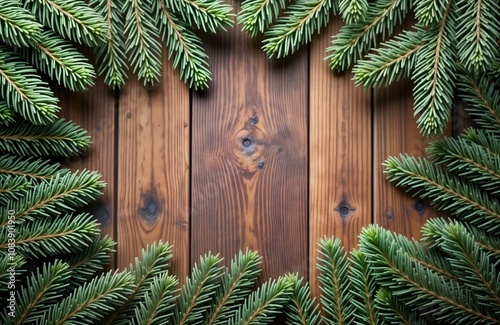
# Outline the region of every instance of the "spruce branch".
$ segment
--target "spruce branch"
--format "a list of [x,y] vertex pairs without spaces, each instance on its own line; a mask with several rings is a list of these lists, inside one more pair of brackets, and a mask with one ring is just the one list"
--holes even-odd
[[438,134],[444,129],[449,117],[452,105],[455,82],[456,61],[456,51],[455,47],[456,37],[456,29],[457,19],[456,8],[453,0],[449,0],[442,19],[439,23],[432,25],[425,33],[424,39],[426,44],[419,50],[413,75],[412,77],[415,83],[413,94],[415,103],[414,108],[415,115],[420,115],[417,121],[421,133],[427,136]]
[[35,126],[25,121],[21,121],[10,125],[7,127],[0,129],[0,152],[5,153],[10,153],[22,156],[47,156],[52,155],[69,157],[78,155],[84,152],[88,148],[91,138],[87,135],[87,131],[72,122],[68,122],[63,119],[59,119],[53,123],[46,125]]
[[295,52],[303,44],[310,43],[313,32],[318,32],[321,28],[326,26],[330,19],[330,11],[337,12],[337,2],[326,0],[298,0],[286,8],[284,16],[278,18],[275,24],[270,27],[268,31],[264,33],[264,37],[262,49],[270,58],[275,55],[279,58]]
[[278,15],[281,10],[285,9],[285,0],[244,0],[241,4],[241,9],[238,15],[238,23],[244,26],[241,30],[248,32],[251,36],[255,36],[259,33],[263,33]]
[[105,265],[109,265],[111,261],[110,253],[114,251],[113,248],[116,244],[110,237],[106,236],[102,238],[94,239],[93,241],[77,254],[72,254],[64,255],[62,258],[69,264],[71,272],[71,286],[80,286],[89,281],[99,272],[102,271]]
[[137,73],[139,80],[143,80],[145,84],[153,84],[159,81],[161,74],[161,70],[162,64],[160,60],[161,54],[161,45],[158,39],[159,30],[154,23],[155,22],[153,10],[155,0],[131,0],[125,1],[123,9],[125,20],[125,33],[127,37],[125,45],[127,53],[134,73]]
[[380,288],[376,293],[375,300],[375,304],[379,313],[380,317],[384,322],[384,324],[391,324],[414,325],[423,325],[428,324],[414,312],[413,312],[402,302],[398,298],[391,294],[391,291],[385,288]]
[[481,146],[487,150],[495,154],[500,155],[500,138],[488,130],[486,131],[479,129],[467,128],[461,136],[464,139],[472,143],[475,143]]
[[495,314],[500,312],[500,276],[493,265],[491,263],[487,252],[481,249],[480,246],[476,245],[475,240],[463,226],[455,222],[450,222],[445,227],[438,230],[441,236],[438,242],[441,248],[450,256],[449,259],[455,270],[477,297],[478,303],[484,306],[485,310],[491,309],[490,314],[493,318]]
[[288,302],[292,294],[291,284],[288,282],[286,277],[281,277],[276,280],[270,280],[262,284],[262,286],[252,293],[239,308],[234,317],[227,323],[230,325],[237,325],[266,324],[272,322],[276,316]]
[[4,45],[0,45],[0,83],[3,85],[0,88],[0,96],[6,101],[8,106],[18,113],[25,119],[34,124],[43,124],[53,122],[56,118],[56,114],[60,109],[57,105],[58,100],[54,96],[47,84],[41,80],[35,69],[23,61],[21,57],[10,48]]
[[394,82],[402,78],[410,76],[411,72],[415,65],[417,54],[424,44],[422,38],[424,33],[421,29],[416,31],[406,31],[396,36],[392,39],[384,43],[373,52],[368,54],[365,59],[359,60],[353,69],[354,79],[358,86],[362,85],[365,87],[374,87],[387,86]]
[[375,306],[375,301],[374,292],[376,292],[376,283],[366,259],[362,252],[358,250],[353,250],[350,255],[351,266],[348,277],[350,281],[352,290],[352,297],[355,298],[351,300],[353,307],[353,320],[358,324],[377,325],[379,317],[378,312]]
[[500,136],[500,91],[495,89],[495,84],[492,80],[492,78],[487,76],[480,77],[464,72],[462,68],[460,71],[459,69],[458,87],[461,92],[460,94],[462,99],[467,103],[466,110],[476,123],[485,131],[493,133],[497,136]]
[[439,23],[443,18],[445,14],[447,5],[449,4],[449,0],[419,0],[414,2],[416,3],[415,11],[415,15],[419,23],[423,26],[427,26]]
[[61,176],[68,174],[71,170],[60,168],[60,164],[52,162],[48,160],[37,159],[21,157],[6,154],[1,156],[0,157],[0,177],[14,176],[17,177],[25,177],[31,181],[48,180],[57,174]]
[[361,22],[346,25],[341,28],[338,34],[333,37],[332,44],[327,50],[330,54],[326,57],[330,62],[331,69],[343,70],[349,67],[360,58],[367,50],[376,45],[377,37],[380,33],[383,39],[392,34],[395,25],[402,22],[410,8],[410,4],[405,0],[378,0],[369,6],[365,20]]
[[339,239],[333,239],[324,237],[320,240],[318,253],[320,254],[318,268],[320,272],[319,278],[320,286],[322,292],[320,300],[326,315],[322,317],[326,324],[348,324],[351,320],[353,316],[353,307],[350,303],[353,297],[348,279],[348,272],[349,262],[347,255],[342,246]]
[[430,154],[429,158],[436,164],[446,164],[447,171],[465,178],[489,191],[492,195],[500,195],[500,155],[492,152],[476,143],[472,143],[463,138],[456,139],[447,137],[443,139],[432,142],[427,150]]
[[29,323],[36,323],[42,319],[48,306],[57,302],[62,297],[61,293],[68,284],[70,273],[68,265],[60,260],[53,263],[45,263],[39,268],[27,276],[27,283],[23,285],[16,295],[17,297],[15,317],[8,316],[7,311],[2,312],[0,316],[3,325],[19,325]]
[[49,27],[54,31],[64,37],[72,40],[80,44],[85,44],[90,46],[94,46],[106,40],[107,34],[107,26],[103,18],[83,1],[79,0],[27,0],[27,4],[30,8],[32,13],[40,22]]
[[320,314],[319,307],[315,302],[315,298],[311,298],[311,292],[308,284],[303,278],[299,278],[297,274],[287,274],[287,280],[290,284],[293,290],[292,295],[289,301],[285,306],[284,312],[287,318],[287,324],[312,325],[320,324]]
[[169,261],[172,257],[172,247],[167,243],[162,243],[161,240],[158,244],[154,244],[142,250],[142,259],[135,258],[135,265],[130,264],[130,271],[134,278],[134,286],[131,293],[127,295],[127,299],[107,317],[106,324],[112,325],[128,324],[131,317],[133,317],[136,309],[140,304],[141,300],[149,289],[155,277],[167,272],[168,267],[170,266]]
[[234,315],[235,311],[240,303],[243,302],[246,297],[250,292],[261,271],[261,262],[262,258],[255,252],[247,250],[245,253],[241,252],[232,259],[230,270],[226,270],[222,276],[221,285],[217,289],[211,308],[204,318],[204,324],[208,325],[219,324],[223,324]]
[[14,117],[14,113],[13,109],[9,106],[5,100],[1,99],[0,100],[0,124],[6,126],[7,126],[15,121]]
[[0,3],[0,39],[5,42],[13,46],[21,47],[22,46],[30,46],[34,36],[38,35],[42,28],[42,25],[36,21],[34,16],[30,14],[30,12],[23,8],[19,0],[2,0]]
[[0,176],[0,205],[6,205],[10,200],[14,200],[18,199],[24,195],[25,195],[27,190],[31,188],[32,186],[25,177],[13,176],[9,175],[5,176]]
[[73,91],[81,91],[86,90],[94,85],[95,73],[93,66],[89,63],[88,59],[75,49],[72,44],[50,30],[41,33],[36,38],[31,49],[25,48],[22,49],[23,56],[31,63],[54,80],[65,87]]
[[122,10],[124,6],[123,0],[91,0],[89,5],[104,17],[107,25],[107,41],[100,45],[94,48],[94,53],[98,68],[98,73],[100,76],[104,75],[104,82],[109,86],[113,88],[119,88],[124,85],[127,75],[128,68],[126,55],[124,35],[123,31],[125,30],[124,23],[124,18]]
[[156,18],[162,40],[166,41],[166,45],[168,49],[168,58],[173,60],[173,67],[174,69],[179,67],[181,80],[196,89],[201,89],[208,88],[208,81],[211,80],[211,74],[207,60],[208,57],[203,48],[201,39],[195,34],[191,30],[188,24],[180,20],[170,11],[166,5],[165,0],[154,0],[156,7],[155,11],[157,15]]
[[458,53],[460,60],[468,71],[474,72],[487,70],[494,63],[499,52],[499,46],[496,40],[500,39],[500,23],[499,19],[500,13],[500,7],[498,1],[492,0],[481,0],[475,1],[459,0],[457,3],[458,10],[461,14],[459,18],[459,23],[457,27]]
[[216,255],[208,254],[200,258],[200,267],[196,263],[191,273],[191,278],[187,278],[184,286],[182,287],[178,301],[170,321],[178,325],[193,324],[199,324],[203,318],[203,314],[210,308],[210,304],[206,304],[211,302],[218,287],[221,274],[221,267],[219,266],[221,259]]
[[365,19],[368,8],[368,0],[340,0],[339,6],[339,10],[341,14],[344,21],[348,24],[356,23],[361,22]]
[[[25,270],[23,268],[26,262],[20,255],[14,255],[0,254],[0,293],[10,291],[9,286],[11,275],[11,267],[14,266],[16,274],[16,284],[20,283],[20,276],[24,275]],[[3,315],[7,315],[6,313],[2,313]]]
[[66,212],[71,212],[87,204],[100,196],[105,184],[100,180],[101,174],[84,170],[78,173],[73,173],[62,176],[56,175],[50,181],[42,182],[37,186],[27,192],[25,196],[19,200],[11,202],[6,208],[0,206],[0,228],[7,226],[7,210],[10,209],[16,211],[16,224],[19,226],[26,221],[33,221],[39,218],[43,218]]
[[392,182],[397,186],[413,189],[421,198],[430,198],[433,206],[441,210],[450,211],[452,215],[473,225],[493,232],[498,233],[500,229],[500,204],[497,199],[482,191],[478,186],[456,176],[448,173],[434,166],[426,160],[412,158],[406,155],[401,155],[399,159],[392,157],[388,158],[384,164],[388,178]]
[[83,324],[93,324],[100,321],[105,315],[119,306],[126,300],[126,296],[131,292],[133,284],[132,275],[126,272],[119,273],[110,271],[104,275],[96,278],[75,290],[66,298],[51,307],[49,311],[45,314],[45,319],[41,320],[39,324],[44,325]]
[[166,324],[171,315],[171,311],[175,305],[175,299],[174,295],[178,282],[177,278],[164,273],[154,277],[151,283],[148,291],[144,296],[139,306],[136,307],[135,312],[135,316],[132,320],[131,324],[140,325]]
[[[61,217],[39,219],[32,222],[26,222],[16,226],[16,252],[28,259],[38,259],[61,254],[74,253],[88,246],[99,232],[99,228],[97,223],[91,215],[83,213],[75,216],[71,214],[67,214]],[[0,229],[1,238],[0,243],[0,249],[5,252],[9,242],[7,236],[9,229],[5,226]]]
[[441,322],[452,323],[477,323],[500,324],[500,320],[488,315],[471,292],[467,289],[447,281],[440,277],[432,271],[413,261],[405,254],[400,251],[398,246],[395,242],[391,233],[377,226],[371,226],[362,230],[360,238],[360,248],[364,253],[378,283],[383,287],[391,290],[392,294],[403,302],[409,309],[418,311],[424,315],[431,315]]
[[166,7],[176,14],[189,26],[195,26],[199,29],[203,29],[203,31],[210,31],[215,33],[217,29],[221,29],[225,30],[228,27],[232,27],[232,6],[223,2],[225,0],[161,0],[165,3]]

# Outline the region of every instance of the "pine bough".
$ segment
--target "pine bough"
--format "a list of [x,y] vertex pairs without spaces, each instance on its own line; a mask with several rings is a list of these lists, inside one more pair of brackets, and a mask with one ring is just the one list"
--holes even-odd
[[[332,20],[333,15],[340,13],[346,24],[332,38],[332,44],[328,49],[327,59],[332,69],[345,70],[354,65],[353,71],[355,84],[367,87],[377,87],[390,84],[404,77],[411,77],[415,84],[413,91],[415,115],[419,115],[418,126],[424,135],[429,136],[441,133],[449,118],[455,94],[456,85],[464,74],[490,74],[498,76],[500,71],[500,6],[497,0],[482,0],[478,1],[460,0],[298,0],[287,5],[284,0],[244,0],[238,18],[243,30],[254,36],[263,32],[263,49],[269,57],[284,57],[297,51],[301,45],[310,42],[313,34],[318,32]],[[395,26],[404,23],[408,16],[416,16],[416,21],[412,27],[394,36]]]

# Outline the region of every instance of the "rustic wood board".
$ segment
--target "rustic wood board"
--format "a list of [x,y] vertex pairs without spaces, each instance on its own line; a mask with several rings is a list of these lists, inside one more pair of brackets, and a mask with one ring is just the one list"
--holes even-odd
[[316,267],[318,255],[317,250],[320,239],[325,236],[334,236],[340,239],[347,250],[356,247],[361,227],[370,224],[372,217],[372,162],[371,91],[355,87],[350,73],[337,74],[329,69],[328,62],[324,60],[325,50],[331,43],[331,36],[339,30],[341,25],[338,17],[311,43],[310,68],[310,188],[309,192],[310,202],[310,230],[309,234],[310,256],[310,282],[314,294],[319,295],[318,271]]
[[188,213],[189,197],[189,90],[179,79],[178,73],[171,68],[171,63],[164,58],[162,82],[153,89],[147,89],[133,77],[129,79],[120,96],[118,144],[118,217],[117,233],[118,243],[118,267],[126,267],[149,244],[160,241],[168,242],[174,246],[173,250],[172,273],[178,275],[182,282],[188,272],[189,264],[189,217]]
[[[67,120],[71,120],[86,129],[91,137],[92,144],[88,152],[81,157],[63,159],[62,163],[75,171],[85,169],[99,171],[107,184],[102,196],[84,209],[93,214],[101,224],[102,234],[110,236],[116,240],[115,232],[116,220],[115,201],[116,197],[115,178],[115,165],[116,159],[115,155],[116,109],[116,101],[114,91],[106,86],[101,78],[98,78],[94,87],[85,92],[71,92],[61,87],[54,87],[55,92],[60,100],[61,116]],[[114,255],[111,267],[116,267]]]
[[374,95],[374,127],[375,131],[374,156],[374,174],[375,222],[388,229],[409,237],[420,238],[420,229],[427,219],[436,216],[436,211],[429,206],[428,202],[413,197],[401,188],[397,188],[387,180],[382,163],[390,156],[399,156],[401,152],[417,157],[426,157],[426,149],[430,140],[421,135],[417,127],[417,117],[414,117],[412,92],[413,82],[407,78],[388,87],[375,90]]
[[[198,256],[209,251],[220,254],[226,259],[225,264],[240,250],[250,249],[259,251],[264,258],[262,279],[279,276],[287,272],[307,273],[307,108],[307,48],[288,60],[269,61],[260,49],[260,41],[249,37],[236,27],[205,42],[215,80],[207,92],[194,94],[192,106],[192,187],[191,198],[192,228],[191,251],[192,261],[198,261]],[[237,13],[240,5],[232,1]]]

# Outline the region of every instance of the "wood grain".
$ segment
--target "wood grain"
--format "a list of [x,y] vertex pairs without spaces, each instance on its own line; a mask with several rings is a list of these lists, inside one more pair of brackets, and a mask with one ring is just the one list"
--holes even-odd
[[357,237],[361,228],[371,222],[372,214],[372,175],[371,166],[372,162],[371,93],[360,88],[356,88],[350,73],[336,74],[329,69],[328,63],[322,59],[326,56],[325,50],[330,44],[331,36],[340,29],[340,19],[336,19],[311,43],[310,72],[310,199],[310,235],[309,239],[310,251],[310,281],[313,293],[319,297],[318,271],[316,267],[318,255],[317,251],[320,238],[334,236],[342,240],[342,244],[349,250],[357,245]]
[[126,267],[149,244],[160,241],[168,242],[174,246],[173,250],[172,273],[183,280],[188,273],[189,263],[189,218],[188,214],[189,186],[189,90],[179,79],[178,73],[171,68],[171,63],[164,58],[162,82],[153,89],[146,89],[133,76],[129,79],[120,96],[118,156],[118,267]]
[[[305,276],[307,272],[307,54],[306,49],[290,59],[276,62],[268,60],[260,49],[260,42],[243,33],[237,27],[206,41],[206,45],[214,75],[210,90],[203,94],[194,93],[192,112],[193,125],[192,142],[192,261],[209,250],[220,253],[226,260],[226,265],[238,251],[247,248],[258,251],[264,257],[262,279],[279,276],[286,272],[299,272]],[[240,10],[237,2],[232,2],[236,11]]]
[[[95,216],[101,225],[102,234],[111,236],[115,240],[116,213],[114,204],[116,196],[115,187],[115,133],[116,129],[115,106],[115,96],[114,91],[106,86],[101,78],[98,78],[94,87],[85,92],[72,92],[61,87],[54,87],[55,93],[60,100],[61,117],[73,121],[87,130],[92,142],[90,150],[81,157],[75,157],[62,160],[63,165],[69,166],[73,170],[95,170],[101,173],[103,179],[107,184],[102,196],[96,201],[92,203],[85,209]],[[111,267],[115,267],[115,260],[114,255]]]
[[418,118],[414,117],[412,92],[413,82],[407,78],[388,87],[375,90],[374,97],[374,120],[375,136],[374,151],[375,155],[374,174],[375,222],[386,228],[409,237],[420,238],[420,229],[427,219],[436,215],[435,210],[429,206],[428,202],[413,197],[401,188],[397,188],[385,179],[384,168],[381,164],[390,156],[398,156],[402,152],[417,157],[427,157],[425,150],[430,140],[420,135],[416,122]]

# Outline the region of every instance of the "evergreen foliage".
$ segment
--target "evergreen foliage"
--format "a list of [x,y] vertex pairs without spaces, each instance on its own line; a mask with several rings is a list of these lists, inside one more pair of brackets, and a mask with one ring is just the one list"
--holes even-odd
[[[289,3],[279,0],[244,0],[237,20],[251,36],[263,33],[262,49],[270,57],[284,57],[297,51],[301,45],[310,42],[313,34],[318,32],[332,20],[335,14],[340,13],[345,23],[338,33],[332,37],[332,44],[327,50],[327,59],[332,69],[343,71],[353,66],[355,84],[367,87],[386,86],[404,77],[411,77],[415,83],[413,91],[415,115],[419,115],[418,126],[424,135],[430,136],[440,133],[447,124],[455,97],[457,84],[461,83],[464,76],[482,74],[499,75],[500,4],[495,0],[470,1],[466,0],[326,0],[296,1]],[[491,84],[480,84],[471,91],[491,92]],[[395,27],[407,21],[406,26],[414,25],[396,35]]]

